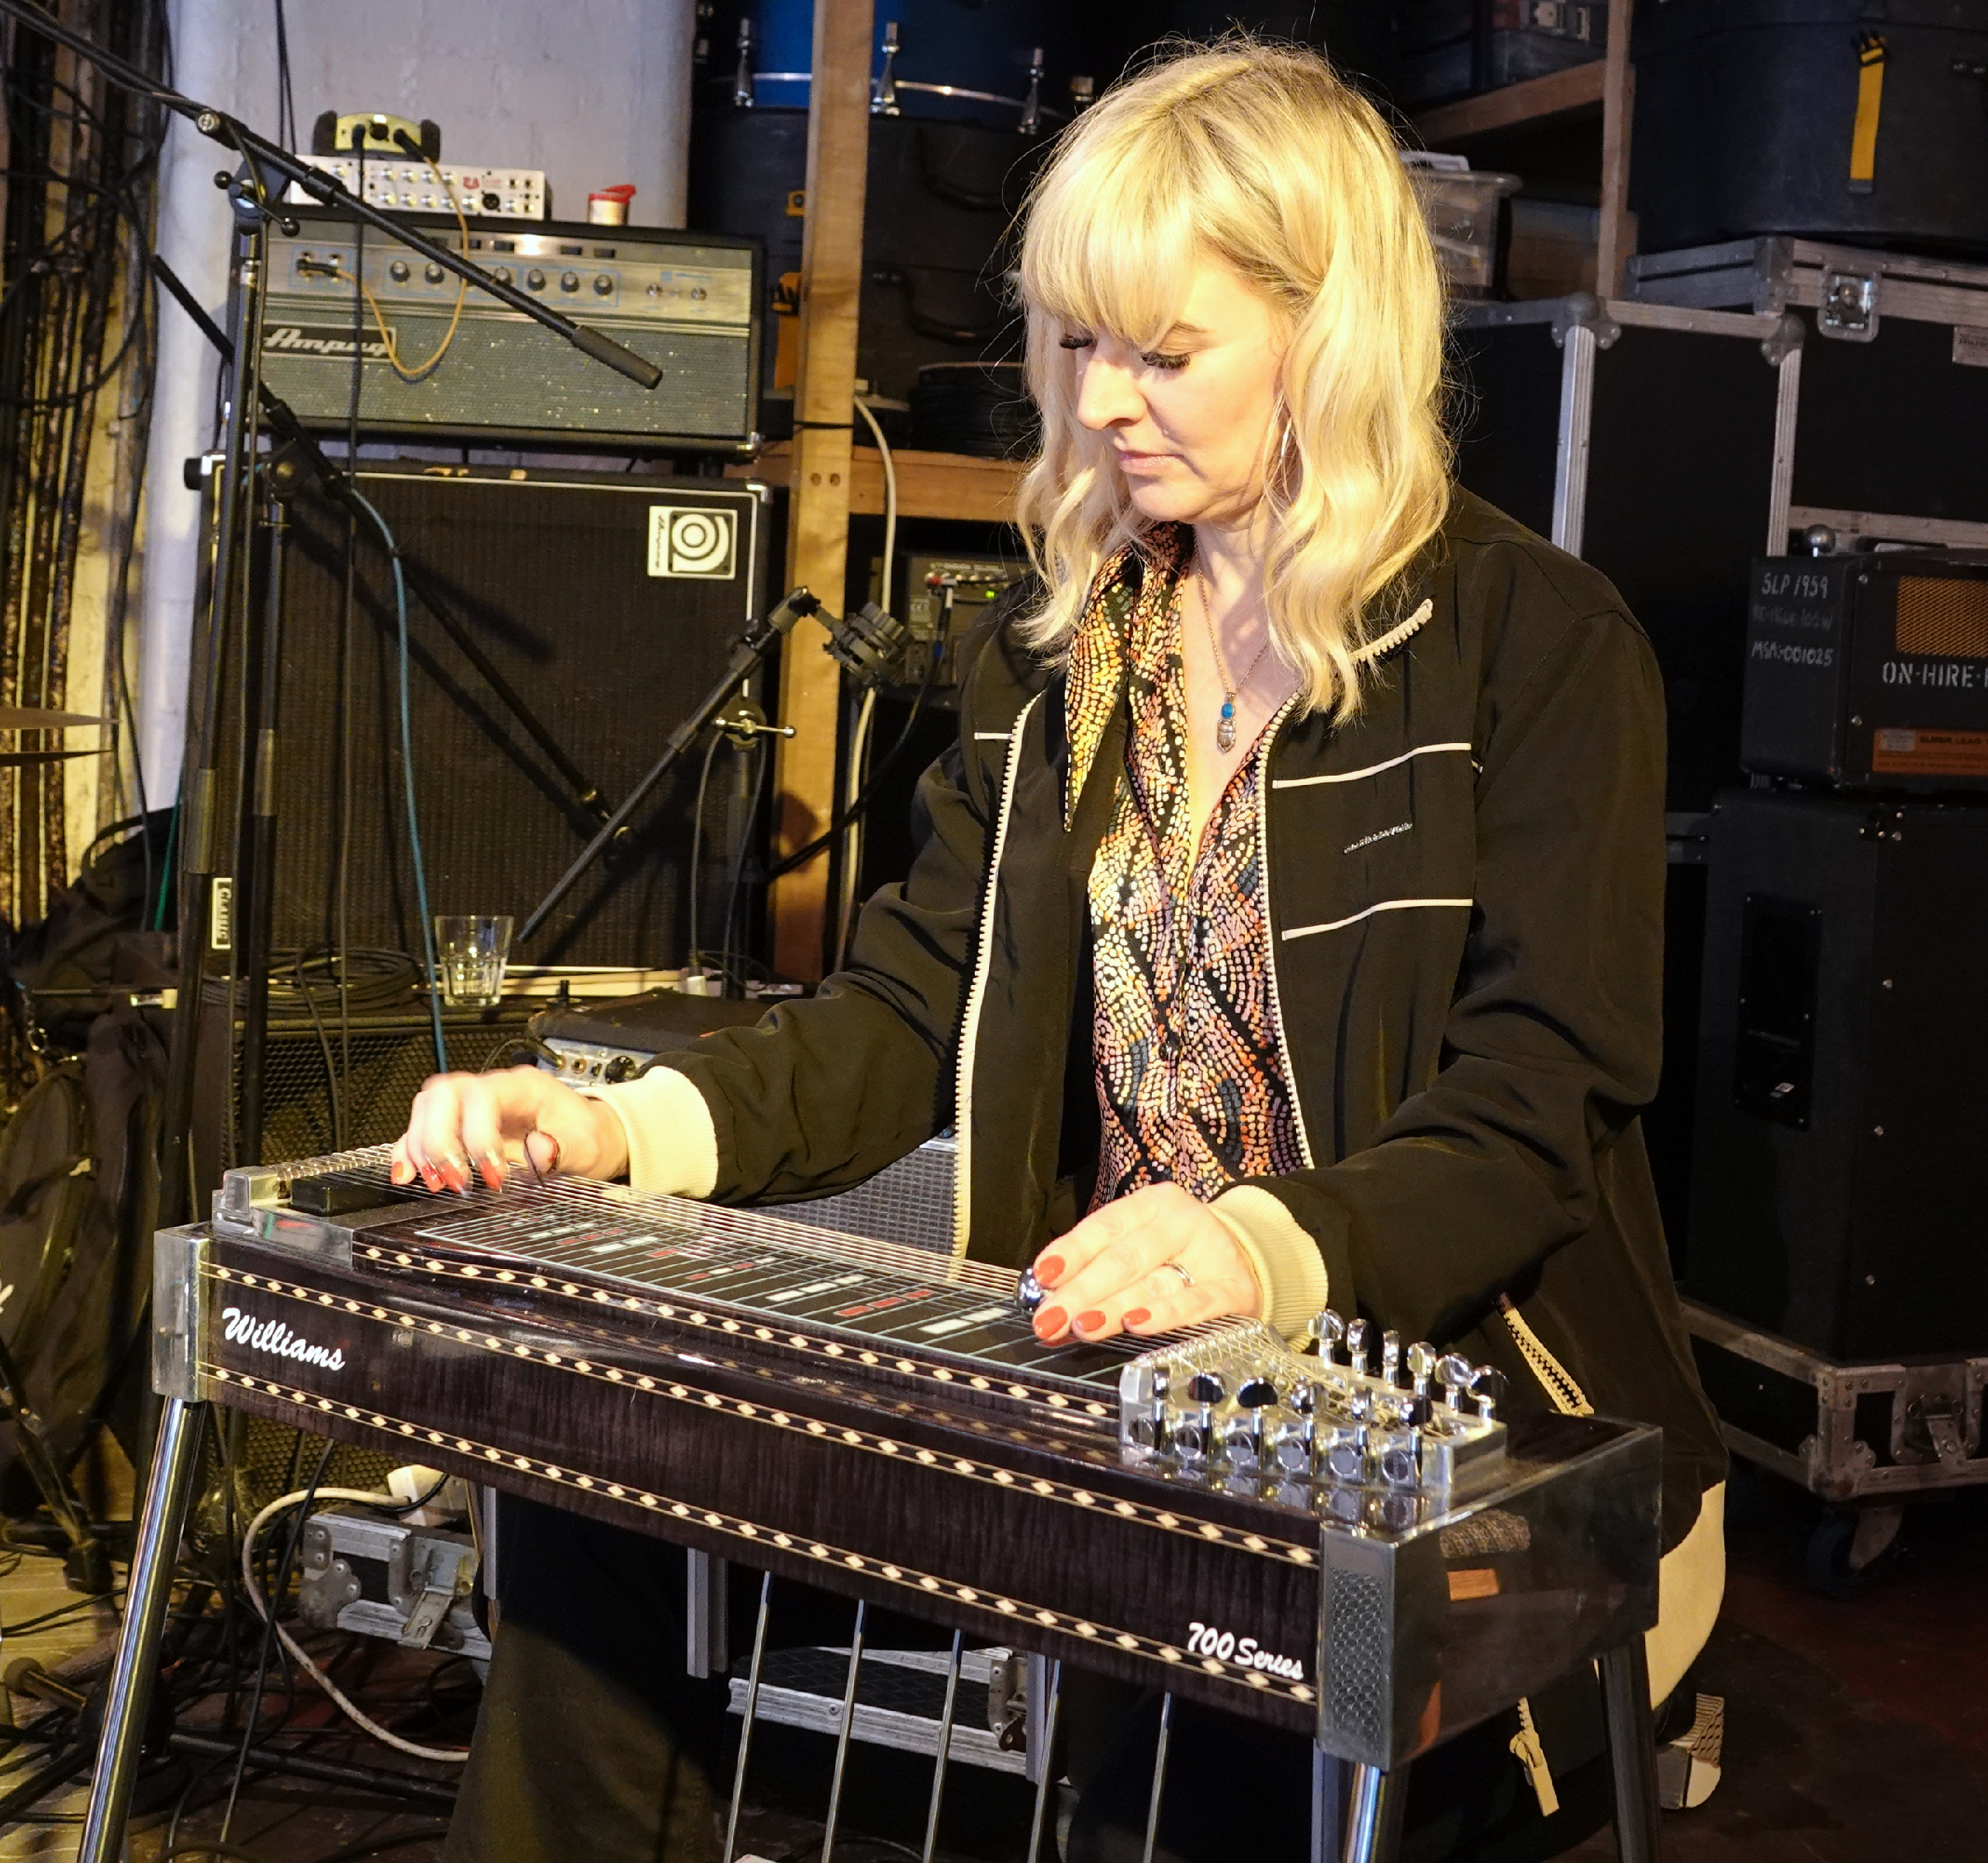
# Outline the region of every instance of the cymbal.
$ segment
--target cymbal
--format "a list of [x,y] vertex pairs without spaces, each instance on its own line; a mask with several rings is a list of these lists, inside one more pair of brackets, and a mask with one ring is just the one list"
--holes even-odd
[[0,705],[0,731],[47,729],[60,728],[71,726],[102,725],[109,721],[95,716],[59,712],[46,709]]
[[70,759],[110,754],[109,746],[100,749],[60,751],[0,751],[0,768],[41,765]]

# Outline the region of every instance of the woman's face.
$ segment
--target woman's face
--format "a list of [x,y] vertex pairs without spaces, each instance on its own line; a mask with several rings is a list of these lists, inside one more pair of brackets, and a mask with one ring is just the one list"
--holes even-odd
[[1234,527],[1248,523],[1261,498],[1288,332],[1283,320],[1262,294],[1226,263],[1205,257],[1196,263],[1178,320],[1155,348],[1142,351],[1108,333],[1069,329],[1061,340],[1074,354],[1078,418],[1084,426],[1105,436],[1136,509],[1153,520]]

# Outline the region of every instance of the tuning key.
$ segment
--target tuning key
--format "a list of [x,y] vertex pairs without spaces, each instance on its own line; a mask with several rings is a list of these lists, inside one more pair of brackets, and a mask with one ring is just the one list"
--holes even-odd
[[1505,1398],[1509,1383],[1504,1374],[1488,1365],[1478,1367],[1469,1382],[1469,1393],[1477,1404],[1480,1420],[1488,1423],[1496,1420],[1497,1407]]
[[1433,1347],[1425,1342],[1417,1342],[1409,1347],[1406,1357],[1413,1393],[1426,1406],[1430,1394],[1430,1384],[1438,1361],[1438,1357]]
[[1397,1384],[1402,1356],[1402,1339],[1399,1332],[1391,1329],[1382,1333],[1381,1354],[1381,1374],[1384,1382],[1392,1386]]
[[1368,1372],[1372,1329],[1366,1319],[1356,1318],[1347,1327],[1346,1340],[1350,1364],[1356,1373],[1364,1375]]
[[1443,1387],[1443,1402],[1453,1410],[1459,1408],[1461,1394],[1468,1385],[1474,1374],[1474,1368],[1460,1355],[1453,1353],[1445,1357],[1437,1368],[1437,1375]]
[[1264,1411],[1278,1403],[1278,1394],[1274,1384],[1261,1376],[1253,1376],[1243,1381],[1236,1393],[1236,1402],[1246,1414],[1229,1431],[1226,1440],[1231,1461],[1239,1466],[1260,1467],[1265,1457]]
[[1326,1364],[1336,1364],[1337,1350],[1346,1335],[1346,1324],[1336,1310],[1328,1308],[1321,1312],[1316,1322],[1319,1357]]

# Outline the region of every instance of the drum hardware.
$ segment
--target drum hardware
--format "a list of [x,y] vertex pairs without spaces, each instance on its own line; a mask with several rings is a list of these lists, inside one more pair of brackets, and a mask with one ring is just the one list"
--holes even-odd
[[[897,78],[894,67],[901,50],[899,22],[892,20],[885,24],[882,47],[883,67],[872,83],[871,113],[893,116],[899,114],[899,92],[908,92],[946,99],[1012,107],[1018,111],[1018,132],[1031,138],[1039,133],[1044,116],[1062,113],[1043,109],[1040,92],[1045,71],[1043,48],[1032,49],[1029,90],[1022,99],[963,87]],[[742,24],[742,60],[746,29]]]

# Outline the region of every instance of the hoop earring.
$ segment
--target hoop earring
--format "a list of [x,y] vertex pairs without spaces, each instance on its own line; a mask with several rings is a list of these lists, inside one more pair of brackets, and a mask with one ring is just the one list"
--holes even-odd
[[1280,401],[1277,414],[1281,432],[1270,477],[1277,485],[1281,496],[1289,496],[1295,471],[1302,469],[1302,458],[1295,469],[1291,461],[1293,423],[1288,411]]

